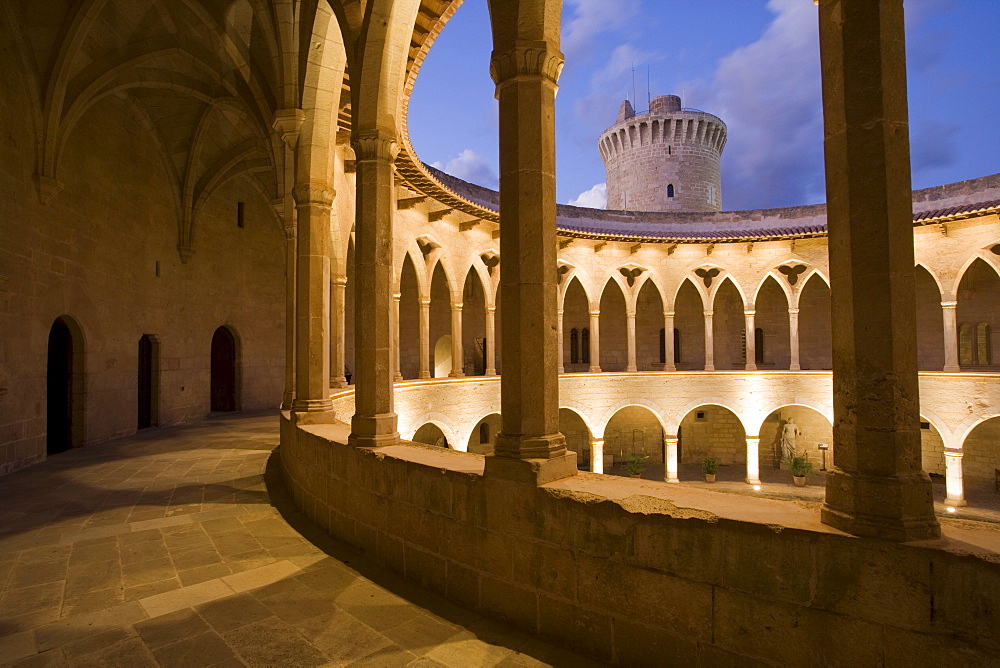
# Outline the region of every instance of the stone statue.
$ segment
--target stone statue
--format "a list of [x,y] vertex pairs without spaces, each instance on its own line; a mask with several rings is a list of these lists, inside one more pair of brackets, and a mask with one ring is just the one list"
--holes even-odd
[[786,420],[782,429],[781,438],[782,458],[786,461],[796,456],[796,444],[797,436],[801,434],[801,430],[794,422],[793,417]]

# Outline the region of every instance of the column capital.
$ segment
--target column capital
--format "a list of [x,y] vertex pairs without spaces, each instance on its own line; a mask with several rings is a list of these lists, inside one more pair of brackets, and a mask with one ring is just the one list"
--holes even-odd
[[331,187],[324,183],[305,183],[293,186],[292,193],[297,209],[314,206],[325,208],[332,208],[332,204],[337,192]]
[[590,310],[589,313],[590,317],[599,317],[600,315],[600,311],[599,309],[597,310]]
[[788,311],[789,315],[798,315],[799,313],[799,309],[797,308],[789,308]]
[[637,313],[635,310],[627,310],[626,313],[626,317],[629,318],[635,318]]
[[400,151],[400,147],[394,135],[382,132],[371,132],[352,136],[351,144],[355,154],[356,161],[367,161],[378,160],[390,162],[394,162]]
[[959,302],[955,301],[947,300],[949,301],[941,301],[941,307],[945,309],[956,309]]
[[429,307],[431,304],[431,299],[429,298],[422,298],[418,299],[418,304],[422,307]]
[[331,285],[339,287],[346,287],[347,283],[347,276],[331,276]]
[[494,306],[487,306],[485,311],[489,314],[495,314],[496,308],[495,304]]
[[507,82],[521,78],[541,78],[556,86],[564,64],[564,55],[558,50],[550,47],[549,43],[542,41],[519,41],[515,47],[500,51],[494,51],[491,58],[490,74],[498,90]]
[[295,108],[290,109],[280,109],[276,111],[272,123],[272,127],[279,135],[282,140],[289,149],[295,151],[301,128],[307,118],[304,110]]
[[753,317],[756,315],[756,311],[752,309],[748,310],[744,310],[744,315],[748,317]]
[[949,457],[957,459],[961,459],[964,455],[964,453],[962,450],[958,450],[945,448],[944,453],[945,457]]
[[714,309],[708,309],[710,310],[705,310],[703,311],[703,315],[708,318],[710,318],[714,316]]
[[451,306],[451,310],[454,311],[462,311],[463,309],[463,303],[452,303]]
[[663,317],[666,318],[674,318],[676,312],[672,311],[664,311],[663,313]]
[[392,299],[398,303],[401,299],[401,293],[399,292],[395,292],[393,293],[392,294]]

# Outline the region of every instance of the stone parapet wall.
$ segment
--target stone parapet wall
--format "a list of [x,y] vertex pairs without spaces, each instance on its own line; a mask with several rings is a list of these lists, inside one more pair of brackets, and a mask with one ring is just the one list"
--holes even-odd
[[[311,520],[338,538],[358,547],[377,563],[460,604],[609,662],[627,665],[712,665],[753,663],[867,665],[900,664],[918,659],[928,665],[991,665],[1000,650],[995,630],[1000,627],[1000,565],[989,557],[950,552],[945,544],[918,546],[845,536],[826,529],[784,528],[721,518],[705,512],[682,510],[665,501],[642,495],[642,482],[585,475],[589,494],[558,481],[543,488],[482,476],[482,456],[409,445],[370,450],[345,446],[346,425],[299,427],[283,417],[280,457],[295,502]],[[622,492],[621,485],[634,486],[634,493]]]

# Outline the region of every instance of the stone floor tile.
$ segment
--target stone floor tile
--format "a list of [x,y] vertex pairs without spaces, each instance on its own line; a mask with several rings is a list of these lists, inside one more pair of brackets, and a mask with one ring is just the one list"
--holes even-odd
[[233,590],[220,580],[216,579],[158,594],[139,600],[139,602],[150,617],[154,617],[222,598],[234,594]]
[[212,666],[235,657],[231,649],[215,632],[209,631],[190,637],[179,642],[157,648],[153,652],[160,665],[166,668],[198,668]]
[[249,666],[320,666],[329,662],[329,658],[314,647],[290,625],[274,618],[241,627],[221,634],[226,641]]
[[66,580],[64,594],[67,598],[80,596],[90,592],[106,589],[110,587],[122,587],[122,572],[117,560],[113,561],[104,561],[70,568],[64,576]]
[[223,577],[223,581],[237,592],[242,592],[266,586],[300,573],[301,569],[288,561],[281,561],[250,570],[244,571]]
[[163,532],[158,529],[146,529],[144,530],[134,531],[118,536],[117,539],[120,546],[124,546],[149,541],[163,541]]
[[22,631],[22,632],[0,637],[0,662],[7,663],[35,655],[37,651],[34,635],[32,631]]
[[152,560],[123,564],[122,571],[124,586],[129,587],[165,580],[176,576],[176,570],[174,562],[169,558],[161,558]]
[[420,658],[395,644],[391,644],[367,656],[347,665],[358,668],[393,668],[407,666]]
[[18,615],[22,615],[33,612],[61,606],[65,582],[60,581],[6,591],[0,597],[0,614],[7,612]]
[[175,568],[179,570],[183,570],[223,563],[223,559],[214,549],[210,544],[202,547],[186,548],[182,550],[171,551],[170,558]]
[[57,561],[44,562],[42,565],[21,563],[13,565],[4,589],[12,590],[65,580],[68,567],[69,559],[62,559]]
[[431,648],[425,653],[426,657],[451,668],[464,668],[468,666],[477,666],[485,668],[494,666],[515,653],[512,649],[484,642],[467,631],[458,634],[443,642]]
[[151,596],[176,589],[178,589],[182,586],[180,582],[176,577],[134,586],[126,587],[124,591],[124,599],[127,601],[134,601]]
[[384,634],[405,649],[416,655],[423,655],[435,647],[453,638],[460,633],[461,629],[457,626],[439,621],[422,614],[419,614],[401,624],[385,630]]
[[32,656],[8,663],[3,664],[4,668],[53,668],[66,666],[67,662],[61,650],[55,649],[44,653]]
[[140,638],[151,648],[156,648],[178,642],[186,638],[211,630],[207,623],[192,609],[185,609],[176,612],[136,623],[134,627]]
[[81,668],[141,668],[147,666],[154,667],[158,665],[155,659],[143,642],[136,638],[131,638],[97,651],[75,660],[72,665]]
[[220,563],[179,571],[177,574],[183,586],[187,586],[210,580],[222,578],[231,575],[232,571],[225,563]]
[[119,628],[99,633],[92,633],[78,640],[63,645],[61,649],[67,659],[72,659],[104,649],[136,635],[130,628]]
[[115,606],[124,603],[124,591],[121,586],[100,590],[90,591],[79,596],[64,599],[61,615],[63,617],[88,613],[107,609]]
[[106,609],[69,617],[40,626],[34,632],[38,649],[43,652],[100,633],[118,628],[126,628],[146,619],[145,613],[137,603],[126,603]]
[[121,558],[123,563],[127,563],[151,560],[165,558],[169,556],[166,546],[161,540],[147,540],[134,543],[126,544],[121,547]]
[[313,618],[297,626],[298,630],[315,646],[336,662],[346,664],[362,659],[394,644],[389,638],[364,624],[342,609],[337,608],[333,612]]
[[274,615],[269,609],[261,604],[252,596],[248,594],[240,594],[197,606],[196,610],[202,618],[217,631],[227,631],[266,619]]

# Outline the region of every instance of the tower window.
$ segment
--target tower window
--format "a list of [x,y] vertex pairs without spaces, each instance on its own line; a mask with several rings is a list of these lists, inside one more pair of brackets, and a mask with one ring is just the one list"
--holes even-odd
[[667,197],[670,198],[674,198],[675,196],[675,192],[674,185],[672,184],[668,184],[667,189]]
[[244,228],[245,224],[245,203],[242,201],[237,201],[237,213],[236,220],[238,228]]

